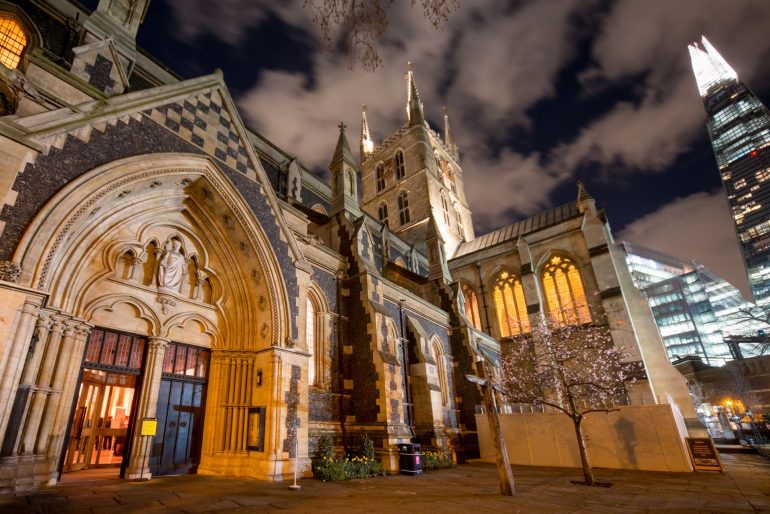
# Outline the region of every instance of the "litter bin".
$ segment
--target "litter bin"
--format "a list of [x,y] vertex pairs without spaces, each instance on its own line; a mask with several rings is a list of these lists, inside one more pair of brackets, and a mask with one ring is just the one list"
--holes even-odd
[[400,459],[400,473],[402,474],[416,476],[422,474],[421,453],[421,444],[409,443],[403,443],[398,445],[399,447]]

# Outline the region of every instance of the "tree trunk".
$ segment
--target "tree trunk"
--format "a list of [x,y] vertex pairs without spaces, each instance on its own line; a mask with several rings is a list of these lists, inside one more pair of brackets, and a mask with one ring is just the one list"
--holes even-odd
[[585,481],[586,485],[593,486],[595,482],[588,456],[582,426],[583,417],[573,418],[574,426],[578,444]]

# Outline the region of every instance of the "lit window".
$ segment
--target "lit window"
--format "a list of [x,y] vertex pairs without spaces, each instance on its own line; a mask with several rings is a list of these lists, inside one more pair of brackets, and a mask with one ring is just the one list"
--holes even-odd
[[21,59],[21,56],[27,43],[27,39],[19,23],[9,17],[0,17],[0,63],[11,69],[17,68]]
[[376,167],[376,182],[377,192],[382,191],[385,187],[385,182],[383,164],[379,162]]
[[306,311],[306,343],[308,352],[310,355],[308,361],[308,384],[311,385],[315,384],[316,366],[315,368],[316,350],[316,339],[317,335],[316,318],[317,309],[312,299],[308,297]]
[[403,152],[399,150],[395,155],[396,175],[396,179],[398,180],[402,179],[405,175],[404,159]]
[[498,276],[495,282],[493,292],[494,300],[500,331],[502,337],[507,337],[527,332],[530,330],[526,304],[524,297],[523,288],[520,281],[513,275],[506,271],[502,271]]
[[559,256],[553,256],[544,268],[542,281],[548,308],[549,318],[558,324],[568,324],[589,323],[591,319],[581,278],[579,272],[574,264],[570,259]]
[[405,225],[411,221],[408,200],[407,191],[402,191],[398,197],[398,204],[400,224]]
[[387,203],[381,203],[378,209],[379,221],[383,224],[387,226],[388,224],[388,208]]
[[461,283],[461,289],[464,299],[465,314],[467,319],[476,330],[481,330],[478,302],[475,291],[466,283]]

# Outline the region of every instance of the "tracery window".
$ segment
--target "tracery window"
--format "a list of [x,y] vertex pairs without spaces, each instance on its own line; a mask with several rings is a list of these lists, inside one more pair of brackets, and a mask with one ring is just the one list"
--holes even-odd
[[508,271],[503,271],[496,278],[493,288],[493,295],[501,337],[507,337],[529,332],[530,328],[523,288],[519,279]]
[[385,225],[387,226],[388,224],[388,207],[387,203],[383,203],[379,205],[378,210],[379,221]]
[[409,207],[407,191],[403,191],[399,194],[398,199],[399,218],[401,226],[411,222]]
[[404,159],[403,152],[400,150],[395,153],[396,177],[397,181],[401,179],[405,176],[405,172]]
[[553,256],[547,263],[543,270],[542,283],[547,303],[549,319],[560,324],[572,324],[589,323],[591,318],[581,278],[578,269],[570,259],[562,256]]
[[463,282],[461,285],[461,289],[464,299],[465,312],[467,320],[471,323],[472,326],[478,330],[481,330],[481,326],[477,296],[474,290],[467,283]]
[[11,69],[17,68],[20,62],[22,54],[27,44],[27,38],[20,24],[13,18],[6,16],[0,16],[0,63]]
[[385,186],[384,168],[382,163],[378,163],[375,170],[376,178],[376,186],[377,192],[384,190]]

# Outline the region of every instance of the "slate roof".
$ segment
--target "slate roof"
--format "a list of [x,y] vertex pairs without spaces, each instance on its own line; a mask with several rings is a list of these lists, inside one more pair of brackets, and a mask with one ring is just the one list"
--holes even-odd
[[525,219],[461,244],[457,249],[452,259],[473,253],[517,238],[526,234],[538,231],[576,217],[580,216],[576,202],[571,202]]

